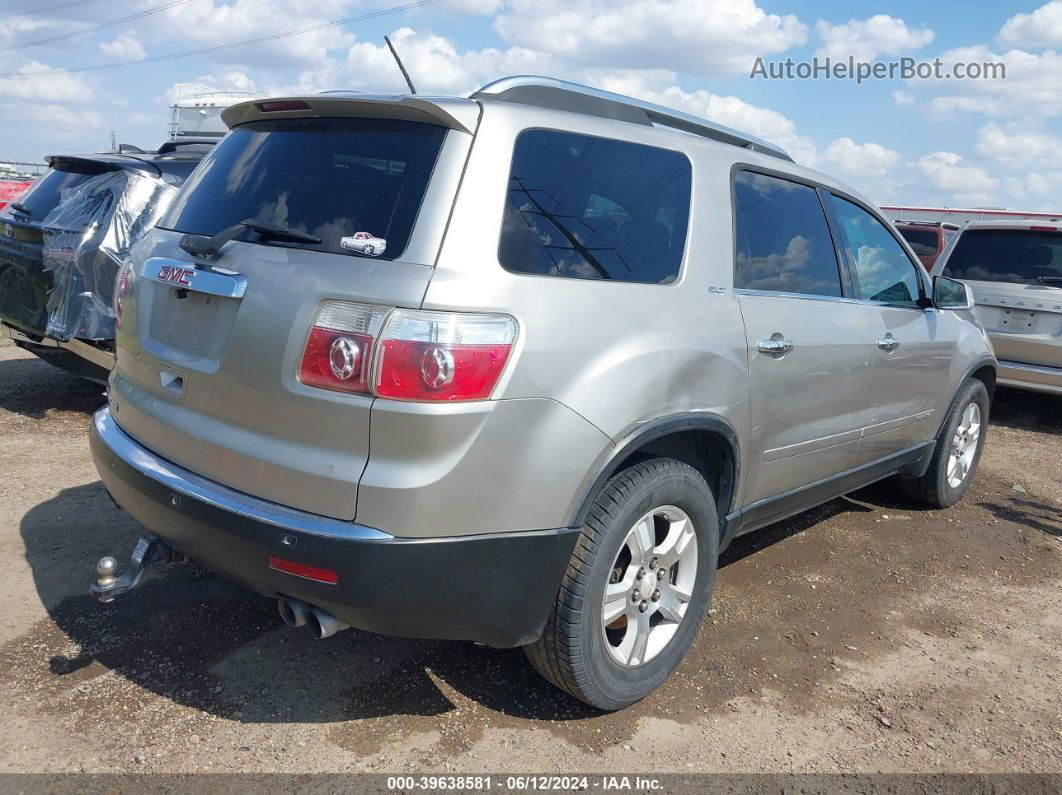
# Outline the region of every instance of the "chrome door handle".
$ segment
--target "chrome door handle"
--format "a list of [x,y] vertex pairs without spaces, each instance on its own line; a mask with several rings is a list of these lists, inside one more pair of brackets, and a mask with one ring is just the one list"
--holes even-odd
[[894,337],[890,333],[878,340],[877,345],[879,348],[887,352],[893,352],[900,344],[899,340]]
[[794,344],[790,339],[783,338],[781,334],[775,333],[770,339],[762,340],[757,343],[757,350],[762,353],[779,358],[791,352],[794,348]]

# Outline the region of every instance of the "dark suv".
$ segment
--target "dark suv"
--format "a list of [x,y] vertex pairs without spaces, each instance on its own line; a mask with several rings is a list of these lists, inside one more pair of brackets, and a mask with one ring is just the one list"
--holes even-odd
[[113,151],[84,155],[56,155],[45,158],[50,169],[19,198],[0,210],[0,324],[17,345],[74,374],[104,382],[113,363],[114,316],[111,306],[116,274],[133,243],[152,226],[171,201],[179,187],[211,147],[214,141],[166,142],[153,152],[126,145]]

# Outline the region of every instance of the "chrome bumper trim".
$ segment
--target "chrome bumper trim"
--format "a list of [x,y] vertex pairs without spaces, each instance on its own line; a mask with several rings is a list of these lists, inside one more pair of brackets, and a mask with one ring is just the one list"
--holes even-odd
[[394,537],[379,530],[354,523],[321,516],[280,505],[232,490],[180,467],[156,455],[142,446],[124,432],[114,420],[109,407],[103,407],[93,417],[94,431],[111,452],[143,475],[164,485],[176,494],[183,495],[231,513],[279,528],[335,539],[364,541],[391,541]]

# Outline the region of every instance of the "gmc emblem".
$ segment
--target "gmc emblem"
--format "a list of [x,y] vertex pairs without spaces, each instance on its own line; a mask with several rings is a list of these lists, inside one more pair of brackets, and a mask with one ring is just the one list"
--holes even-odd
[[166,265],[160,268],[158,274],[159,281],[170,283],[182,286],[189,286],[195,274],[195,270]]

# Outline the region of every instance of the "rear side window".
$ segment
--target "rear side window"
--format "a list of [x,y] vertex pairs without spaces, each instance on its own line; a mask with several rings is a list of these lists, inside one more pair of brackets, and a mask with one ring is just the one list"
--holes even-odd
[[736,252],[734,286],[738,289],[784,292],[835,297],[842,296],[840,276],[836,255],[827,220],[816,190],[803,184],[750,171],[738,171],[735,175],[736,221]]
[[95,173],[84,173],[79,171],[65,170],[61,168],[50,168],[41,178],[36,181],[22,198],[18,200],[20,204],[29,210],[32,218],[39,221],[44,219],[61,201],[63,193],[77,187],[93,177]]
[[509,182],[499,249],[500,263],[511,272],[574,278],[660,284],[670,283],[678,277],[687,235],[691,190],[691,165],[682,153],[638,144],[550,130],[523,131],[516,141]]
[[405,249],[446,133],[445,127],[403,120],[327,118],[253,122],[234,128],[203,160],[158,225],[165,229],[210,236],[247,218],[318,237],[321,243],[260,240],[255,232],[247,231],[239,240],[384,259],[396,259]]
[[899,242],[879,220],[861,207],[837,196],[831,196],[845,239],[845,245],[853,273],[854,287],[858,298],[875,302],[904,305],[917,306],[921,296],[919,272]]
[[952,278],[970,280],[1035,284],[1062,284],[1062,234],[1056,232],[1013,230],[993,230],[975,229],[963,232],[945,266],[944,274]]
[[909,243],[916,254],[923,255],[931,255],[937,253],[938,249],[938,233],[933,229],[927,229],[898,227],[897,230],[904,239]]

